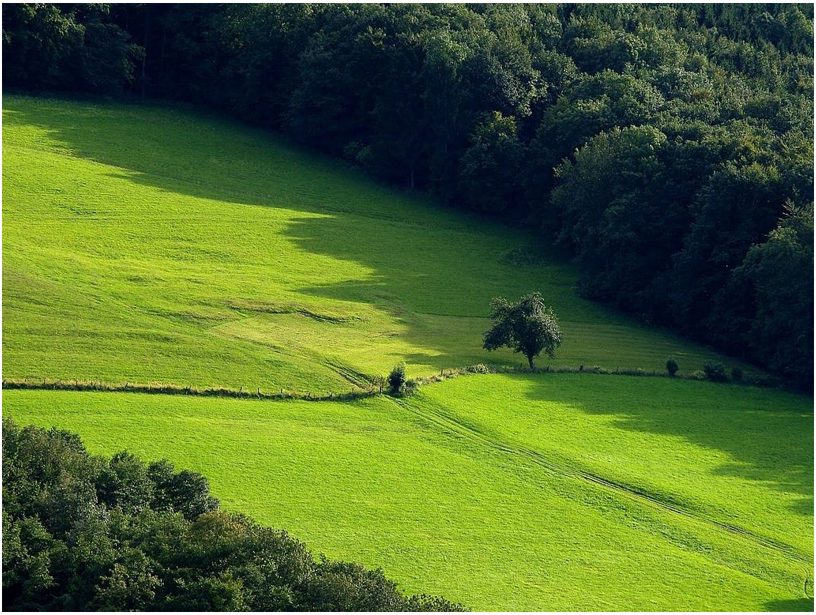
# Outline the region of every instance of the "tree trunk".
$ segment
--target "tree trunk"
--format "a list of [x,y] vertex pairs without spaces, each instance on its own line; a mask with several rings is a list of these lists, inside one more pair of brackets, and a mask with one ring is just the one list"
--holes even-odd
[[535,358],[531,355],[528,355],[527,357],[530,369],[533,371],[535,370],[534,359]]

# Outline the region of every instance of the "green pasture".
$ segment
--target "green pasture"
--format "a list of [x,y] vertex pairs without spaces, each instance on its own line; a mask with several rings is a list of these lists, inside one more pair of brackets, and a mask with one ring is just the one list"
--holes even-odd
[[813,420],[809,399],[743,387],[638,377],[558,374],[468,376],[422,388],[420,395],[396,402],[385,396],[352,403],[276,402],[129,394],[6,390],[4,412],[20,422],[77,430],[93,452],[109,454],[125,448],[147,459],[167,457],[179,466],[203,472],[226,507],[248,513],[264,523],[290,530],[317,551],[381,567],[406,590],[440,593],[480,610],[749,610],[813,608],[802,590],[813,564],[812,480]]
[[[225,506],[291,532],[319,553],[381,567],[407,591],[435,593],[484,610],[812,610],[813,530],[813,399],[779,391],[679,379],[577,374],[475,374],[421,387],[417,395],[400,400],[377,396],[356,402],[258,401],[197,397],[39,390],[4,390],[3,413],[17,421],[76,430],[95,454],[127,449],[148,460],[163,458],[206,475]],[[361,387],[403,360],[411,377],[482,362],[513,366],[524,360],[508,351],[488,353],[480,349],[491,297],[540,291],[558,314],[565,337],[556,364],[661,369],[669,355],[688,373],[713,359],[737,365],[700,346],[578,298],[574,269],[563,257],[543,250],[532,235],[448,210],[428,200],[389,189],[338,163],[315,156],[246,126],[182,109],[5,96],[3,103],[3,377],[280,389],[323,393]]]
[[555,308],[566,335],[558,363],[661,369],[669,354],[678,359],[682,370],[693,371],[715,355],[705,349],[600,308],[575,296],[575,274],[570,264],[542,252],[532,236],[452,212],[421,199],[388,189],[339,164],[301,151],[256,130],[220,119],[161,107],[87,103],[5,95],[3,115],[3,307],[4,377],[100,380],[116,383],[157,381],[188,385],[324,391],[347,390],[405,360],[412,376],[480,362],[519,364],[524,359],[507,351],[490,354],[480,348],[492,296],[515,298],[538,289]]

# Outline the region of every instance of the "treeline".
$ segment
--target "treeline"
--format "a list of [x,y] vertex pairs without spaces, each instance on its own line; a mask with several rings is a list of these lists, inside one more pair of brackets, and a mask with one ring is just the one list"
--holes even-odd
[[77,435],[61,430],[18,426],[4,418],[2,435],[3,607],[11,611],[300,611],[460,611],[463,607],[440,598],[422,595],[406,597],[378,570],[369,570],[357,564],[314,558],[304,545],[283,531],[263,527],[244,516],[220,510],[204,476],[187,471],[178,472],[165,460],[146,465],[128,452],[108,458],[89,456]]
[[572,251],[580,267],[582,293],[749,359],[801,385],[810,386],[813,376],[813,121],[813,5],[606,5],[179,5],[7,5],[3,7],[4,85],[30,89],[66,89],[182,100],[213,107],[358,164],[371,173],[406,187],[430,190],[450,204],[534,227],[546,242],[556,241]]

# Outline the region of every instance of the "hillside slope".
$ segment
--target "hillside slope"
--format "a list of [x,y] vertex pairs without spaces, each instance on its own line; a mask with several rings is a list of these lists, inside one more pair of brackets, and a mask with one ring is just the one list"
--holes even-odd
[[160,107],[107,105],[8,96],[4,97],[3,238],[4,377],[94,379],[118,383],[160,381],[191,385],[327,391],[365,385],[367,376],[384,374],[397,362],[406,360],[410,376],[481,362],[520,363],[509,351],[489,354],[480,348],[492,296],[515,297],[539,289],[561,318],[565,339],[558,363],[660,369],[669,354],[677,358],[683,370],[694,371],[713,355],[704,349],[609,312],[575,296],[573,267],[543,254],[525,234],[468,218],[382,187],[341,166],[284,145],[265,134],[233,123]]
[[435,592],[479,610],[678,610],[683,611],[813,609],[802,590],[813,566],[813,416],[806,398],[744,387],[638,377],[557,374],[470,376],[422,388],[420,395],[396,402],[384,396],[354,403],[250,401],[129,394],[40,391],[5,391],[5,409],[17,422],[76,429],[93,452],[110,454],[125,447],[147,459],[169,457],[176,465],[205,473],[225,507],[247,513],[266,524],[286,528],[316,551],[381,567],[406,590]]

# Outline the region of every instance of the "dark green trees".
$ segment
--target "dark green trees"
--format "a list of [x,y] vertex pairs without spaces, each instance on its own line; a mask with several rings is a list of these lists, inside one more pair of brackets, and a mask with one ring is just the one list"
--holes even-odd
[[510,303],[504,298],[495,298],[491,304],[491,317],[494,325],[485,333],[483,347],[488,350],[494,350],[503,346],[509,346],[516,352],[522,352],[528,360],[530,369],[535,369],[534,359],[543,351],[550,357],[554,358],[556,348],[561,344],[562,336],[555,316],[551,308],[545,305],[542,296],[537,292],[524,297],[517,303]]
[[[753,307],[744,332],[745,341],[754,358],[771,366],[774,371],[806,386],[812,384],[813,350],[813,203],[803,206],[789,204],[785,216],[764,242],[753,246],[738,269],[734,272],[733,285],[747,288],[747,299]],[[739,290],[734,289],[735,294],[740,295]]]
[[121,93],[134,80],[136,66],[142,57],[142,48],[133,44],[127,31],[112,22],[109,6],[102,4],[80,4],[63,7],[45,4],[19,4],[3,8],[3,54],[12,59],[4,76],[4,85],[38,90],[59,89],[73,91],[88,91],[109,94]]
[[516,122],[513,117],[504,117],[499,112],[495,112],[477,127],[472,137],[470,146],[464,153],[460,161],[458,184],[458,199],[468,204],[473,209],[491,213],[503,212],[510,216],[518,216],[519,212],[522,178],[519,172],[524,162],[524,149],[518,139]]
[[305,546],[282,531],[264,527],[241,515],[220,511],[204,477],[188,471],[177,472],[167,461],[147,465],[126,452],[107,459],[89,456],[77,435],[62,431],[16,426],[8,419],[3,420],[3,602],[6,610],[33,611],[143,610],[156,611],[358,611],[438,611],[461,610],[460,606],[432,596],[404,597],[381,570],[369,570],[357,564],[314,559]]

